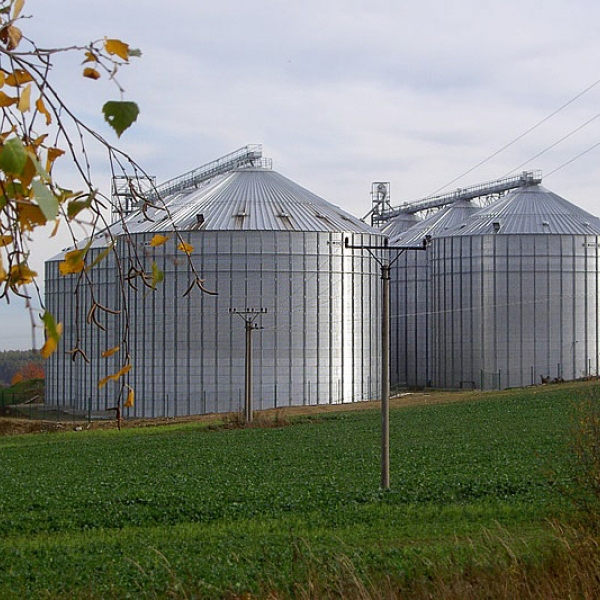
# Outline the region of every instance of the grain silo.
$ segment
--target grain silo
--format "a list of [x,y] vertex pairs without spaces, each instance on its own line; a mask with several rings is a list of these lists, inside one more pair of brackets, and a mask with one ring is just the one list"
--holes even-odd
[[[428,307],[430,301],[429,264],[427,251],[405,251],[396,258],[391,267],[390,298],[390,378],[392,386],[411,387],[422,387],[430,385],[428,370],[430,352],[429,317]],[[462,222],[480,208],[468,200],[460,200],[445,207],[390,239],[390,245],[396,247],[419,246],[426,237],[430,239]],[[396,220],[407,215],[400,214],[389,221],[391,228]]]
[[431,377],[433,386],[450,388],[471,387],[487,389],[529,385],[545,379],[572,379],[599,373],[599,274],[600,220],[539,185],[531,185],[516,189],[497,202],[469,217],[462,226],[439,233],[433,238],[428,250],[431,272],[431,311],[432,352]]
[[[146,417],[236,411],[243,405],[245,366],[245,323],[233,312],[256,311],[252,359],[255,409],[307,404],[351,402],[378,397],[380,386],[380,286],[378,265],[369,254],[361,255],[344,248],[344,237],[357,244],[380,245],[383,234],[272,170],[258,147],[252,145],[160,186],[167,210],[147,204],[124,219],[128,235],[114,229],[120,266],[111,255],[89,272],[99,285],[98,302],[109,309],[94,312],[107,331],[88,326],[81,340],[68,326],[61,350],[48,362],[49,403],[66,402],[82,410],[101,410],[115,405],[121,382],[109,381],[101,390],[96,383],[119,367],[123,348],[128,348],[132,369],[122,380],[136,391],[136,402],[128,415]],[[75,276],[58,276],[58,256],[47,264],[47,308],[66,324],[88,317],[92,291],[83,281],[80,297],[74,300]],[[115,269],[164,273],[164,280],[153,290],[139,283],[122,289],[116,281]],[[178,249],[182,241],[194,249],[188,257],[207,288],[219,295],[206,295],[196,289],[185,295],[194,278],[187,256]],[[90,360],[90,365],[76,356],[64,354],[78,345]],[[170,238],[164,245],[153,246],[151,242],[157,233]],[[104,359],[100,354],[120,344],[122,350]],[[98,254],[107,243],[100,234],[94,243]]]

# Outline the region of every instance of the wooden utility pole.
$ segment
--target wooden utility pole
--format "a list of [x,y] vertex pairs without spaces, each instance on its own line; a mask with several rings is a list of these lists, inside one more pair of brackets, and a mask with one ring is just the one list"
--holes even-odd
[[[426,250],[426,239],[421,246],[389,246],[388,238],[384,239],[383,245],[351,245],[346,237],[344,243],[345,248],[367,250],[379,265],[381,270],[382,288],[382,312],[381,343],[382,355],[381,378],[381,489],[390,490],[390,464],[389,455],[390,451],[389,434],[390,371],[390,281],[391,267],[405,250]],[[389,256],[390,251],[398,252],[394,259],[390,261]],[[373,251],[383,251],[384,256],[377,256]]]
[[252,422],[253,418],[252,393],[252,332],[262,328],[256,322],[259,315],[268,313],[266,308],[246,308],[242,311],[235,308],[229,308],[230,314],[237,314],[244,320],[245,324],[246,339],[245,354],[245,393],[244,416],[245,423],[248,424]]

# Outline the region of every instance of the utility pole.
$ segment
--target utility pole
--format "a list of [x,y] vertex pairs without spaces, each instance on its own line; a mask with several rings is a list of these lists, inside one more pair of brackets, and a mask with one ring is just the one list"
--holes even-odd
[[[380,266],[382,283],[382,302],[381,343],[382,355],[381,380],[381,489],[390,490],[389,434],[390,378],[389,374],[390,364],[390,281],[391,267],[405,250],[425,250],[427,242],[425,238],[421,246],[389,246],[389,240],[385,238],[382,246],[368,245],[351,245],[348,238],[344,239],[344,248],[367,250]],[[381,257],[375,254],[373,250],[384,251],[385,256]],[[392,251],[398,252],[391,262],[388,254]]]
[[252,396],[252,332],[262,328],[256,322],[259,315],[268,313],[266,308],[246,308],[242,311],[235,308],[230,308],[228,313],[239,315],[245,322],[246,341],[245,350],[245,394],[244,419],[246,424],[251,423],[253,419]]

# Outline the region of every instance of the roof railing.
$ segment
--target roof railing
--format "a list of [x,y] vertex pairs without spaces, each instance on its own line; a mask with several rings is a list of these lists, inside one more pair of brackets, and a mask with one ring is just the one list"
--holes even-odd
[[258,167],[263,167],[267,166],[262,157],[262,145],[258,144],[252,144],[243,147],[206,164],[177,177],[169,180],[157,186],[148,196],[148,201],[152,201],[165,196],[187,189],[196,187],[203,182],[213,177],[239,168]]
[[400,206],[381,211],[381,204],[374,204],[372,210],[365,217],[371,216],[372,225],[383,223],[401,214],[413,214],[428,209],[442,207],[461,200],[471,200],[476,198],[498,194],[517,188],[542,183],[542,173],[539,169],[532,171],[525,171],[518,175],[490,181],[465,188],[460,188],[445,194],[427,197],[414,201],[405,203]]
[[142,202],[152,203],[171,194],[196,187],[216,176],[241,168],[272,168],[272,159],[262,157],[262,144],[251,144],[234,151],[206,164],[156,186],[154,177],[145,177],[124,175],[113,177],[112,188],[112,206],[113,218],[121,218],[139,209]]

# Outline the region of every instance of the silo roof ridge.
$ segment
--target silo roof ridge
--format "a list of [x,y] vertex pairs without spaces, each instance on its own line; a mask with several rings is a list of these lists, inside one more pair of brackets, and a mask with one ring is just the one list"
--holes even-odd
[[128,217],[127,224],[131,233],[141,233],[172,229],[172,223],[181,230],[198,229],[198,215],[202,215],[202,230],[254,230],[321,231],[363,233],[379,233],[378,231],[342,209],[332,204],[273,170],[261,168],[241,168],[216,177],[210,182],[196,189],[187,189],[164,199],[171,217],[164,220],[165,212],[159,208],[149,212],[151,218],[158,217],[153,221],[143,220],[139,222],[139,214]]
[[458,235],[499,234],[569,234],[574,235],[585,234],[600,235],[600,218],[589,213],[555,193],[539,185],[533,185],[515,189],[493,204],[480,210],[468,218],[461,224],[440,234],[446,236]]
[[392,245],[409,245],[420,243],[425,235],[435,235],[442,231],[448,230],[465,221],[465,219],[480,209],[480,207],[467,200],[460,200],[441,209],[432,215],[412,226],[411,228],[392,237],[390,241]]

